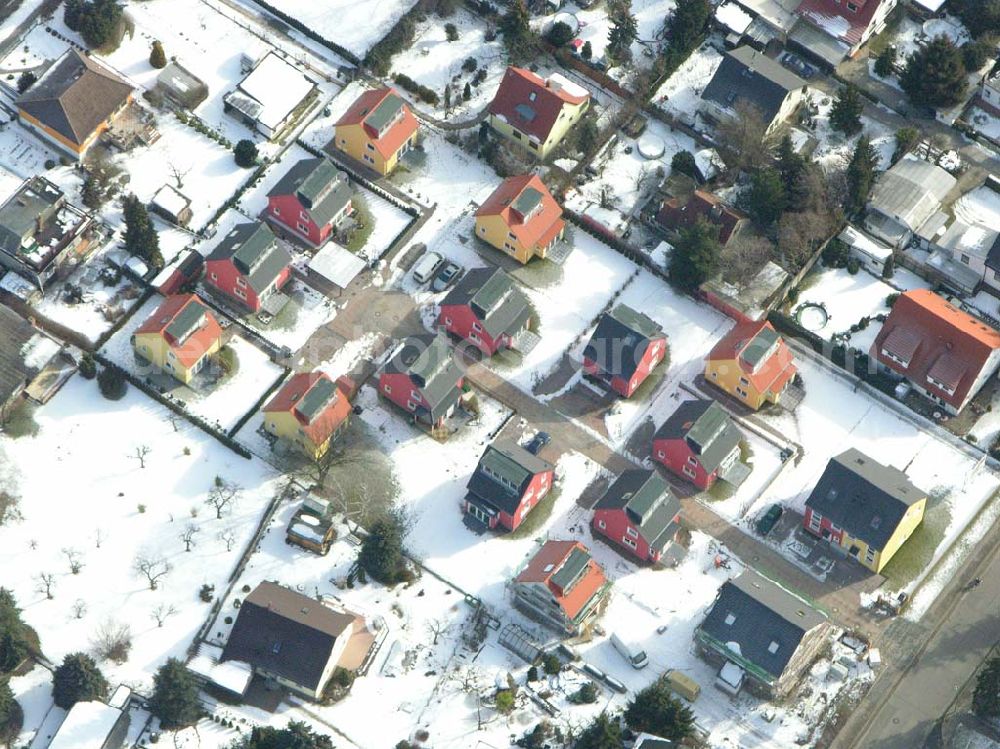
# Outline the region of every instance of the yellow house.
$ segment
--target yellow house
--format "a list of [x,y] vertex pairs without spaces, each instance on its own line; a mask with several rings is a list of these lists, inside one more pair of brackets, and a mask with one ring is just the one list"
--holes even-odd
[[263,408],[265,430],[270,434],[295,446],[309,457],[318,459],[326,453],[332,441],[346,426],[351,410],[348,387],[334,381],[324,372],[294,374]]
[[565,223],[561,217],[563,211],[537,175],[520,175],[506,179],[489,197],[476,212],[475,220],[477,237],[524,264],[536,256],[544,259],[555,243],[564,236]]
[[392,88],[387,87],[368,91],[358,97],[336,124],[333,145],[335,149],[366,165],[383,176],[392,172],[401,156],[416,145],[418,123],[408,105]]
[[133,349],[139,358],[150,363],[187,385],[221,347],[222,329],[210,310],[193,293],[168,297],[157,309],[136,331],[132,338]]
[[44,140],[66,154],[78,159],[82,156],[132,100],[133,87],[111,71],[72,47],[52,64],[49,68],[16,102],[20,122]]
[[797,371],[789,348],[770,323],[763,321],[755,322],[749,321],[738,324],[714,346],[707,358],[704,374],[707,381],[728,393],[755,410],[767,403],[778,403],[781,395]]
[[557,72],[545,79],[528,70],[512,66],[508,68],[497,92],[488,109],[490,126],[506,139],[520,145],[527,152],[542,160],[548,157],[567,133],[582,117],[589,107],[590,93]]
[[830,460],[823,474],[807,500],[803,523],[807,531],[828,541],[841,552],[854,558],[873,572],[880,573],[923,520],[928,495],[912,484],[903,472],[893,467],[883,465],[852,448]]

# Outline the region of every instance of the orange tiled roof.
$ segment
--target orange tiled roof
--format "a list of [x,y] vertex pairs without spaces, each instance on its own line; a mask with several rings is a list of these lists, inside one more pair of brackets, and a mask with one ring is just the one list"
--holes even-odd
[[[509,177],[493,192],[476,212],[476,216],[490,216],[499,215],[510,230],[522,245],[533,248],[546,245],[557,236],[564,226],[564,222],[561,218],[562,210],[538,176],[529,174]],[[529,187],[541,193],[541,208],[526,222],[513,207],[518,198]]]
[[517,577],[516,583],[541,583],[547,586],[558,604],[569,618],[574,618],[604,585],[607,581],[602,569],[591,557],[588,562],[586,571],[568,591],[561,591],[551,580],[574,549],[578,549],[589,555],[589,551],[580,542],[551,540],[546,542]]
[[[362,124],[371,142],[384,158],[390,158],[418,129],[419,125],[410,108],[390,86],[362,93],[337,122],[335,126]],[[377,131],[365,124],[367,117],[386,99],[391,96],[399,99],[404,115],[381,138],[377,137]]]
[[321,380],[332,381],[330,377],[322,372],[303,373],[294,374],[272,398],[262,410],[266,413],[282,412],[292,413],[300,424],[302,429],[314,444],[320,445],[330,437],[349,415],[351,407],[348,397],[338,381],[336,385],[336,397],[322,410],[308,422],[296,408],[316,383]]
[[[194,293],[169,296],[142,324],[136,331],[136,334],[155,333],[164,338],[180,363],[186,368],[193,366],[215,342],[221,338],[222,329],[212,313]],[[205,315],[205,323],[182,341],[173,340],[167,330],[171,323],[186,309],[192,305],[196,305],[202,309]]]
[[758,321],[738,324],[714,346],[708,356],[709,361],[726,361],[735,360],[744,376],[748,379],[756,390],[761,393],[780,391],[795,374],[797,370],[793,362],[793,356],[786,342],[779,335],[777,348],[755,373],[752,368],[743,358],[743,352],[758,334],[765,330],[774,331],[773,325],[766,321]]

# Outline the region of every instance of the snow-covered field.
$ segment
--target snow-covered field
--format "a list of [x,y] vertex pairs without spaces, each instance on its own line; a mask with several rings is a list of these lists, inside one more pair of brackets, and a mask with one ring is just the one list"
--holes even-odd
[[653,101],[666,111],[689,124],[693,124],[695,115],[700,106],[702,92],[711,80],[722,61],[722,55],[712,46],[706,43],[692,53],[670,78],[662,84],[653,97]]
[[[181,657],[208,613],[208,605],[197,599],[201,584],[215,585],[219,593],[263,510],[276,491],[275,477],[262,462],[243,459],[183,420],[171,420],[169,413],[133,387],[120,402],[105,401],[94,383],[74,376],[49,404],[35,412],[39,435],[14,441],[0,436],[6,470],[13,471],[12,486],[21,496],[24,521],[0,528],[0,567],[4,569],[3,586],[13,590],[28,622],[37,629],[45,655],[55,663],[70,651],[89,651],[98,629],[107,620],[130,626],[133,644],[128,662],[120,666],[107,662],[100,664],[112,683],[129,681],[149,690],[152,673],[168,656]],[[216,475],[243,485],[243,496],[234,508],[217,521],[214,509],[205,504],[208,491]],[[138,555],[163,560],[172,567],[154,592],[132,566]],[[190,526],[197,528],[194,545],[189,553],[179,536]],[[156,608],[175,609],[159,628],[151,616]],[[67,552],[75,550],[83,567],[77,575],[71,574]],[[53,575],[52,599],[39,590],[42,575]],[[135,454],[143,445],[150,448],[143,468]],[[235,543],[231,552],[218,534],[231,532]],[[78,600],[85,603],[81,616],[75,614]],[[25,724],[26,736],[35,728],[30,719]],[[23,688],[34,690],[29,678]]]

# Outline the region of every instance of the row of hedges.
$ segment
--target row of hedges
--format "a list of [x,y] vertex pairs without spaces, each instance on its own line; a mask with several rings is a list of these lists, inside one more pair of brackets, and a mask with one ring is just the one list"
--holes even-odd
[[323,37],[296,19],[279,10],[263,0],[253,0],[256,4],[262,7],[270,13],[309,38],[325,46],[343,57],[352,64],[359,65],[361,61],[356,55],[340,45]]
[[418,83],[405,74],[396,74],[393,79],[400,87],[417,96],[423,101],[433,106],[437,105],[439,101],[438,93],[423,85]]
[[405,14],[398,21],[381,40],[371,47],[362,62],[377,76],[385,76],[389,74],[393,57],[408,48],[414,42],[417,23],[425,18],[425,12],[419,3]]

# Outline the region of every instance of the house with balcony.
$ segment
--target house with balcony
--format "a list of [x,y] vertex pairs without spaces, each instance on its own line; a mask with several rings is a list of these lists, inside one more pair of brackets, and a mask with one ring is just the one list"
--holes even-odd
[[514,606],[528,617],[567,636],[576,636],[590,627],[598,616],[610,591],[610,585],[602,569],[581,542],[569,540],[550,540],[545,542],[512,582],[510,588]]
[[653,440],[652,457],[673,473],[683,478],[702,490],[709,490],[719,479],[737,488],[751,472],[750,466],[740,461],[742,434],[722,407],[711,399],[684,400],[655,433]]
[[626,555],[641,562],[657,563],[661,561],[674,541],[680,526],[680,503],[670,490],[665,480],[654,470],[635,469],[625,471],[611,485],[595,505],[591,525],[593,532],[603,537]]
[[704,374],[706,380],[754,410],[758,409],[768,403],[778,404],[797,371],[790,348],[768,321],[740,322],[714,346],[707,358]]
[[806,501],[803,525],[808,532],[826,540],[839,552],[853,558],[876,574],[880,573],[922,522],[928,494],[914,486],[903,471],[880,463],[852,448],[832,458]]
[[586,375],[623,398],[630,398],[667,354],[667,338],[661,327],[647,316],[621,303],[601,316],[583,352],[583,368]]
[[268,308],[268,302],[281,290],[291,277],[291,257],[287,250],[281,246],[267,225],[262,222],[236,224],[207,257],[205,264],[205,280],[209,287],[253,313]]
[[525,265],[535,256],[544,259],[563,236],[565,227],[561,208],[537,175],[528,174],[510,177],[503,181],[475,213],[475,231],[477,237]]
[[392,88],[384,87],[363,92],[336,123],[333,144],[333,148],[368,167],[384,177],[390,174],[398,163],[400,158],[416,145],[419,125],[409,106]]
[[346,174],[338,170],[332,162],[324,158],[306,158],[299,161],[282,177],[268,193],[268,205],[263,215],[267,221],[285,235],[314,248],[320,248],[352,213],[352,193]]
[[910,383],[914,389],[950,414],[960,413],[1000,366],[1000,331],[957,307],[929,289],[917,289],[900,294],[872,344],[869,354],[887,372]]
[[551,490],[554,477],[554,466],[511,440],[501,440],[487,446],[467,485],[467,492],[462,504],[463,511],[474,520],[490,529],[501,528],[512,532],[521,524],[531,511]]
[[222,328],[209,308],[195,294],[181,294],[168,297],[136,330],[132,337],[133,349],[140,360],[148,362],[184,384],[189,384],[222,347]]

